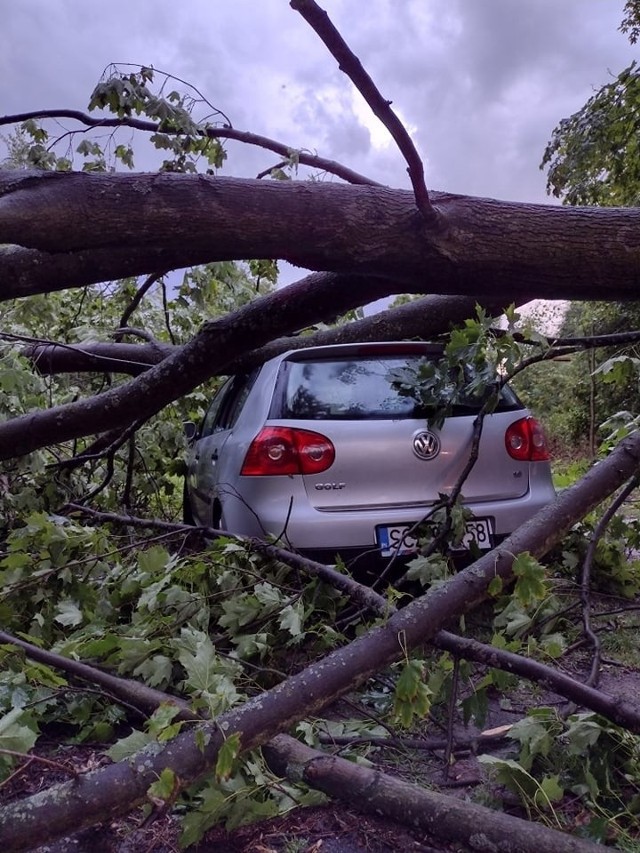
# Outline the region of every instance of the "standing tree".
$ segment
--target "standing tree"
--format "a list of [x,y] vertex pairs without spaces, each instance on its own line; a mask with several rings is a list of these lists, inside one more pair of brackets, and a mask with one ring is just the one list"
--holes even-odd
[[[558,124],[545,151],[541,165],[548,173],[547,190],[568,205],[626,206],[637,207],[640,199],[640,147],[637,140],[640,123],[640,72],[635,61],[594,94],[581,109]],[[575,442],[586,438],[591,455],[595,455],[598,427],[608,419],[626,411],[630,419],[638,407],[638,390],[631,370],[624,384],[612,384],[610,374],[596,369],[611,358],[632,360],[637,350],[629,345],[621,348],[605,349],[597,359],[594,352],[574,357],[568,383],[575,388],[575,398],[569,410],[563,405],[564,417],[560,416],[567,435]],[[624,331],[637,328],[640,302],[619,301],[613,293],[607,302],[585,303],[577,302],[570,307],[561,330],[562,335],[584,335]],[[636,45],[640,20],[640,8],[636,0],[628,0],[620,29],[627,34],[631,43]]]

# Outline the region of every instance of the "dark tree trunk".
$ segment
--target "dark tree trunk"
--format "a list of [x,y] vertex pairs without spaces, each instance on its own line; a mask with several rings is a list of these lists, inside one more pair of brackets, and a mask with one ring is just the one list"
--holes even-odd
[[387,279],[386,293],[401,292],[463,294],[509,303],[535,297],[555,299],[599,299],[605,290],[611,299],[638,298],[640,279],[640,209],[576,208],[512,203],[432,192],[431,198],[438,215],[435,226],[427,224],[416,209],[413,193],[396,189],[328,183],[278,182],[177,174],[100,174],[0,171],[0,244],[8,245],[0,254],[0,298],[9,298],[219,260],[268,257],[285,259],[300,267]]

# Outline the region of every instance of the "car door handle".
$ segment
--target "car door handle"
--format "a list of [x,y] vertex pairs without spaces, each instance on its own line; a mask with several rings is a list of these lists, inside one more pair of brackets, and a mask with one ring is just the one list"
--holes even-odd
[[216,449],[212,452],[211,457],[211,461],[213,462],[217,461],[219,457],[218,454],[218,450]]

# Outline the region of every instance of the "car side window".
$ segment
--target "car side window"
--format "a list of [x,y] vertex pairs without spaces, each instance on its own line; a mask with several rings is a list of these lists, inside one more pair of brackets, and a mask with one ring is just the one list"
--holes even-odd
[[215,430],[216,422],[233,383],[233,378],[227,380],[215,395],[211,404],[204,417],[201,427],[199,437],[202,438],[212,434]]
[[226,404],[217,425],[217,429],[231,429],[235,424],[240,414],[257,376],[258,371],[253,371],[251,374],[235,377],[233,388],[231,390]]
[[244,374],[233,377],[228,380],[215,397],[205,416],[200,433],[200,438],[205,437],[214,433],[230,429],[234,426],[256,378],[258,371],[254,371],[250,374]]

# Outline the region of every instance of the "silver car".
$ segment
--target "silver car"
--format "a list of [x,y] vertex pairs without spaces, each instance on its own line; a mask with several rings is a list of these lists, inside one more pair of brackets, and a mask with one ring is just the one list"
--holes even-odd
[[[430,344],[394,342],[326,346],[286,352],[252,372],[230,377],[214,398],[198,433],[192,435],[185,488],[185,521],[255,537],[271,537],[313,558],[333,563],[337,553],[346,561],[365,552],[384,558],[416,549],[413,529],[441,497],[454,487],[470,455],[474,420],[480,404],[458,405],[439,429],[429,427],[424,407],[411,397],[399,393],[394,371],[436,359],[442,351]],[[554,498],[548,453],[542,429],[507,385],[494,412],[485,418],[477,461],[462,488],[463,502],[470,512],[462,547],[490,548]]]

